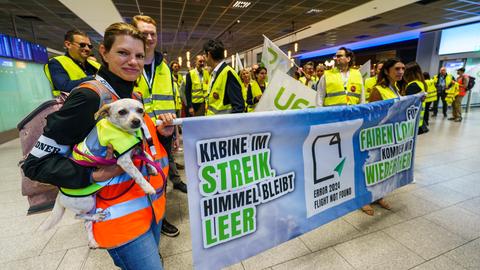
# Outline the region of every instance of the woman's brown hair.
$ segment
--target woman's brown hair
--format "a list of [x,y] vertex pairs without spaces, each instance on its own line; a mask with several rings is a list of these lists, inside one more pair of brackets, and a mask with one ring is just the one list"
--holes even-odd
[[403,77],[406,83],[405,83],[403,88],[402,91],[402,95],[405,95],[405,93],[408,83],[418,80],[424,85],[425,92],[427,89],[427,85],[425,81],[425,78],[423,74],[420,66],[415,62],[409,62],[409,63],[405,65],[405,72]]
[[[119,23],[114,23],[109,26],[105,31],[103,43],[102,43],[105,48],[107,52],[111,49],[115,41],[117,36],[129,36],[135,39],[142,41],[144,49],[145,50],[146,41],[144,36],[137,28],[130,24],[121,22],[117,22]],[[107,67],[107,63],[102,59],[103,64]]]

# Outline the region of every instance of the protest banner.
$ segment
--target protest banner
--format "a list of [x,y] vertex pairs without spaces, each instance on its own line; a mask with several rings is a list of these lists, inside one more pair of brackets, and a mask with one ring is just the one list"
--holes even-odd
[[260,100],[255,109],[255,112],[278,110],[302,109],[307,108],[315,108],[316,91],[307,87],[301,83],[280,70],[276,70],[271,81],[265,90]]
[[186,172],[188,180],[188,195],[194,267],[198,269],[218,269],[236,263],[305,233],[342,216],[384,196],[395,189],[413,181],[415,145],[421,101],[419,94],[396,99],[353,106],[344,106],[299,110],[263,112],[252,114],[237,114],[208,117],[187,118],[183,122]]

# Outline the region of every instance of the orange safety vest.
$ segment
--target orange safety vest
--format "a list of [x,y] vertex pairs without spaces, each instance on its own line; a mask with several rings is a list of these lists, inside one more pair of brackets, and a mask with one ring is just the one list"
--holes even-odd
[[168,155],[158,139],[155,125],[146,113],[144,119],[148,131],[143,141],[143,149],[152,156],[154,161],[160,164],[163,172],[163,176],[160,172],[155,176],[147,176],[147,171],[145,165],[139,160],[134,160],[135,165],[142,173],[153,187],[156,189],[157,193],[153,195],[147,195],[134,181],[126,172],[118,177],[123,179],[112,184],[105,185],[96,195],[96,213],[102,211],[106,214],[106,218],[99,222],[93,222],[93,234],[96,241],[101,248],[114,248],[122,245],[134,240],[149,230],[154,217],[157,223],[164,217],[166,201],[165,192],[166,194],[165,185],[166,181],[163,177],[168,175]]

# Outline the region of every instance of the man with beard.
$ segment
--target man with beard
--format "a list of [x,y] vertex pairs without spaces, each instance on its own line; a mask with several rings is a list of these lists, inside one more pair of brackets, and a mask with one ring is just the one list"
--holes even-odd
[[365,103],[363,80],[362,76],[358,69],[351,68],[354,64],[354,55],[352,51],[344,47],[339,48],[334,57],[335,63],[335,68],[325,71],[324,75],[320,80],[318,84],[316,102],[318,107],[327,106],[352,105],[363,103]]

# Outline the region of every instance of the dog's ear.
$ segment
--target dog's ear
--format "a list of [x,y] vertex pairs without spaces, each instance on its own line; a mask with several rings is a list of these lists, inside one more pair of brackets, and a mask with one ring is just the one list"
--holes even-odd
[[100,118],[106,117],[110,115],[110,105],[108,104],[104,104],[100,109],[100,110],[95,113],[95,120],[99,119]]

